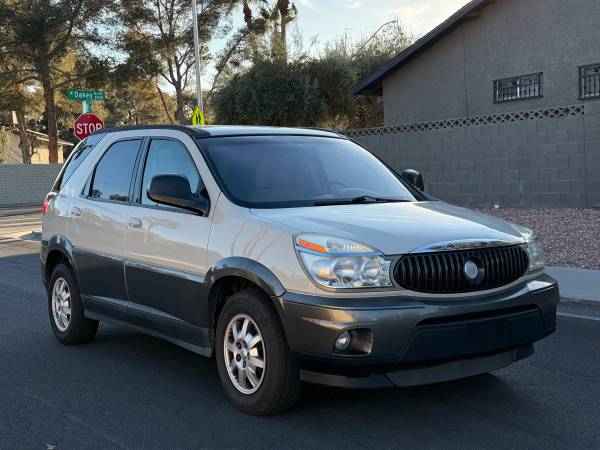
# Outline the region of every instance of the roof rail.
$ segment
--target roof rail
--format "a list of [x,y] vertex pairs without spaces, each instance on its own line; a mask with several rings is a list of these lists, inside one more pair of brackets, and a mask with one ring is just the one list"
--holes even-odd
[[194,127],[182,125],[172,124],[159,124],[155,125],[133,125],[123,126],[96,130],[92,135],[99,134],[115,132],[128,131],[140,130],[157,129],[164,129],[175,130],[183,132],[189,135],[194,137],[201,136],[209,136],[210,134],[205,130],[201,128]]
[[299,127],[302,129],[310,130],[321,131],[335,134],[342,137],[346,137],[346,136],[338,132],[327,128],[319,127]]

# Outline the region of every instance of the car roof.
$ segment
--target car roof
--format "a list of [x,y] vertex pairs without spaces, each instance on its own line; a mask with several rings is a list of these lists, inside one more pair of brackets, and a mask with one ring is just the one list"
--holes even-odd
[[125,131],[137,130],[170,129],[183,132],[193,137],[200,138],[235,136],[281,135],[312,136],[346,138],[344,136],[332,131],[316,128],[266,127],[268,126],[250,126],[228,125],[211,125],[202,127],[198,126],[172,125],[136,125],[134,126],[125,126],[98,130],[94,134],[115,133]]

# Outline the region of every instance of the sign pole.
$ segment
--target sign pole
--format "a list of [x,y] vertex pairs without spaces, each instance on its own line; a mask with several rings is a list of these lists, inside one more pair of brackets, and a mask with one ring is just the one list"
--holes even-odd
[[197,105],[200,109],[203,116],[204,112],[204,107],[202,97],[202,88],[200,68],[201,61],[200,60],[200,54],[199,41],[198,30],[197,9],[196,0],[192,0],[192,11],[194,42],[195,67],[196,79],[196,85]]
[[92,111],[92,104],[93,100],[87,100],[87,99],[82,101],[82,113],[88,113]]
[[97,115],[92,113],[93,105],[93,101],[102,101],[106,100],[106,92],[99,90],[90,90],[70,88],[67,91],[67,99],[74,101],[80,101],[82,106],[82,114],[75,120],[73,132],[76,137],[81,140],[98,130],[104,128],[104,123]]

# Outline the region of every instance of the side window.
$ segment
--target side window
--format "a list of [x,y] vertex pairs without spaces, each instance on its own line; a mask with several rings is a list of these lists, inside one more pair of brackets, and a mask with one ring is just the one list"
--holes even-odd
[[72,151],[64,165],[52,189],[55,192],[59,192],[63,184],[67,182],[68,180],[89,154],[94,147],[105,135],[95,135],[89,137],[82,141],[80,141]]
[[150,144],[147,155],[145,165],[142,183],[141,203],[147,205],[152,205],[156,206],[159,205],[147,197],[147,192],[153,177],[158,175],[173,174],[181,175],[187,178],[192,192],[199,196],[204,187],[195,164],[190,155],[186,147],[181,143],[173,140],[157,139],[153,139]]
[[132,175],[137,154],[141,140],[128,140],[114,143],[105,153],[97,165],[95,171],[92,181],[90,191],[90,197],[98,199],[126,202],[129,200],[129,191]]

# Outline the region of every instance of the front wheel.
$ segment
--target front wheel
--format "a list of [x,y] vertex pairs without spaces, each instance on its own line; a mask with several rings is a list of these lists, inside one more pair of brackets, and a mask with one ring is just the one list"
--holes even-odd
[[228,299],[220,315],[217,327],[216,357],[219,376],[227,395],[232,403],[242,411],[256,415],[268,415],[280,413],[294,405],[301,393],[301,383],[298,370],[290,355],[284,333],[276,311],[268,298],[262,291],[253,288],[240,291]]

